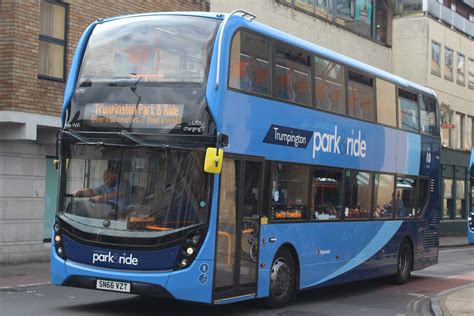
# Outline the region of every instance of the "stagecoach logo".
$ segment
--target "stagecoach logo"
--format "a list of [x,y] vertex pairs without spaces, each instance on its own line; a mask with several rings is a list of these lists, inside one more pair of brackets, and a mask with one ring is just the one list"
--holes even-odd
[[326,249],[317,249],[316,251],[316,255],[318,256],[322,256],[331,254],[331,250],[330,249],[324,250]]
[[92,262],[93,264],[97,262],[102,263],[109,263],[125,265],[130,265],[137,266],[138,264],[138,258],[134,257],[132,253],[128,255],[126,253],[122,253],[122,254],[103,251],[94,251],[92,258]]
[[303,149],[306,149],[312,138],[312,158],[315,159],[318,152],[337,154],[350,156],[359,158],[365,158],[367,151],[367,143],[363,136],[362,131],[353,129],[347,131],[335,125],[328,128],[320,129],[313,131],[303,130],[272,124],[262,142],[267,143],[274,144]]

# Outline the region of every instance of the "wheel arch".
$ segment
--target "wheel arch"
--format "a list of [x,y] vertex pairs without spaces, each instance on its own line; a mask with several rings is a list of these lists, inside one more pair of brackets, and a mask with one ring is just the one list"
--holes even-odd
[[295,293],[299,291],[300,285],[300,259],[297,251],[293,244],[289,243],[290,242],[286,242],[281,245],[280,246],[275,253],[272,263],[274,262],[279,251],[284,248],[288,249],[292,255],[295,261],[296,276],[296,280]]

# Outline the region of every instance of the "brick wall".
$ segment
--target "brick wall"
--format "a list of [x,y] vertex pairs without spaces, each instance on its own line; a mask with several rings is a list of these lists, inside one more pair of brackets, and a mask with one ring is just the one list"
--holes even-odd
[[[40,12],[40,0],[0,0],[0,111],[8,110],[38,113],[55,116],[59,115],[62,102],[65,83],[42,79],[38,79],[38,56]],[[209,2],[205,0],[140,0],[136,1],[116,0],[68,0],[63,2],[68,3],[67,68],[68,73],[77,42],[85,28],[95,19],[127,14],[164,11],[209,11]]]

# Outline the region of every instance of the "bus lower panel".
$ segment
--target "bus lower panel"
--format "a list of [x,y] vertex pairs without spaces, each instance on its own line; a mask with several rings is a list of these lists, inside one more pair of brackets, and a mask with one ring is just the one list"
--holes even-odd
[[[131,282],[131,290],[130,294],[149,296],[156,297],[173,299],[174,297],[167,291],[162,287],[158,285],[154,284],[148,284],[136,282]],[[91,289],[96,289],[97,278],[80,276],[72,276],[65,281],[63,285],[65,286],[82,288]]]

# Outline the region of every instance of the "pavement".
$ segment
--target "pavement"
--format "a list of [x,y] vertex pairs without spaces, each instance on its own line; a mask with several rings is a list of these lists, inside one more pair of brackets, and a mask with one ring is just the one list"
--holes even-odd
[[[0,291],[8,289],[44,285],[50,284],[49,262],[34,262],[25,264],[9,265],[0,265]],[[431,299],[431,304],[432,310],[435,316],[468,315],[474,315],[474,283],[473,283],[438,293]],[[468,245],[466,237],[440,237],[440,248],[459,247]]]

